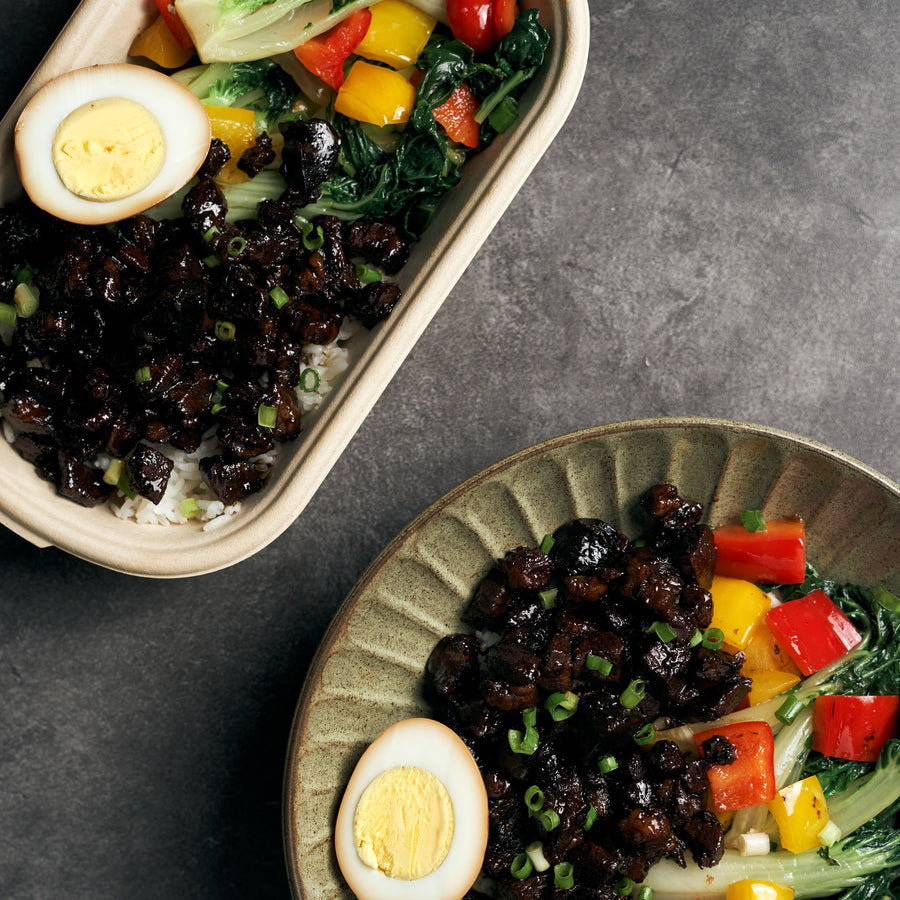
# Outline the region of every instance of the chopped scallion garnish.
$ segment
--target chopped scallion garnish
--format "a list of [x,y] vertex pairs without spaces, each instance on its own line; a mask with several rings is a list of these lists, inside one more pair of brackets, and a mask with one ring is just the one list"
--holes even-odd
[[14,305],[6,303],[0,303],[0,324],[10,325],[12,326],[16,325],[17,311]]
[[592,805],[590,805],[588,810],[583,828],[584,832],[590,830],[595,823],[598,815],[596,808]]
[[789,694],[782,704],[775,712],[775,717],[784,724],[788,725],[792,724],[804,707],[804,703],[797,698],[794,694]]
[[590,670],[596,671],[602,675],[607,676],[613,671],[613,663],[605,658],[595,655],[589,652],[585,658],[585,667]]
[[566,720],[572,716],[577,710],[579,697],[571,691],[565,692],[556,692],[549,695],[545,701],[545,707],[553,720],[557,722]]
[[547,806],[537,817],[538,820],[547,831],[551,831],[558,827],[560,823],[560,818],[557,812],[551,808]]
[[510,867],[511,876],[518,880],[523,880],[533,873],[533,865],[527,853],[522,852],[514,858]]
[[650,886],[642,885],[638,891],[637,896],[637,900],[652,900],[653,895],[654,891]]
[[534,841],[526,847],[526,852],[534,867],[535,871],[542,872],[547,870],[550,866],[544,854],[542,841]]
[[548,554],[554,545],[555,541],[551,534],[547,534],[543,538],[539,548],[543,553]]
[[634,742],[638,745],[644,745],[649,743],[655,738],[655,728],[652,723],[646,723],[634,736]]
[[268,293],[268,295],[278,309],[282,308],[291,301],[288,295],[281,286],[276,285]]
[[554,865],[554,885],[562,889],[571,889],[574,885],[574,875],[572,862],[562,862]]
[[654,621],[647,629],[647,633],[654,633],[663,643],[667,643],[676,637],[676,633],[669,623],[661,621]]
[[214,334],[219,340],[226,341],[234,340],[236,333],[236,326],[232,322],[225,320],[216,320],[214,327]]
[[361,283],[366,284],[378,282],[382,280],[382,274],[376,269],[364,264],[358,264],[355,270],[357,278]]
[[104,483],[115,486],[120,480],[124,467],[124,459],[112,458],[108,464],[104,472],[103,479]]
[[234,258],[242,255],[246,249],[247,241],[241,236],[231,237],[226,246],[228,255]]
[[718,628],[710,628],[703,634],[702,643],[703,647],[710,650],[720,650],[724,642],[724,632]]
[[312,367],[307,367],[300,373],[299,387],[305,392],[310,393],[318,390],[320,383],[320,377],[318,371]]
[[14,291],[14,302],[17,312],[20,317],[27,318],[37,311],[39,304],[39,295],[37,289],[31,285],[23,282],[18,284]]
[[209,243],[217,236],[221,234],[220,229],[216,226],[212,224],[203,235],[203,240],[205,243]]
[[278,411],[276,407],[269,405],[261,404],[258,409],[257,421],[259,426],[265,428],[273,428],[277,421]]
[[35,273],[33,268],[26,262],[20,266],[14,267],[12,271],[12,274],[17,284],[28,283],[33,279]]
[[601,758],[598,762],[598,767],[603,774],[607,774],[618,768],[618,763],[614,755],[608,755]]
[[703,640],[703,635],[699,629],[695,628],[694,632],[690,639],[689,644],[690,647],[695,647],[701,644]]
[[220,265],[221,262],[218,257],[214,255],[211,255],[203,259],[203,263],[208,268],[214,268]]
[[632,709],[639,705],[644,698],[646,691],[646,682],[642,679],[633,679],[623,692],[619,699],[620,705],[627,709]]
[[318,250],[324,243],[324,233],[321,226],[315,226],[310,222],[306,222],[302,228],[302,235],[304,247],[310,251]]
[[532,785],[525,791],[525,803],[530,812],[535,813],[540,812],[544,804],[544,796],[542,790],[536,785]]
[[151,380],[152,376],[150,366],[144,366],[137,369],[135,376],[135,384],[138,385],[142,384]]
[[194,498],[189,497],[182,500],[179,505],[183,516],[188,519],[194,518],[201,513],[201,509]]
[[539,592],[539,597],[545,610],[549,610],[555,608],[556,604],[556,598],[558,593],[558,589],[552,588],[547,590]]
[[634,889],[634,881],[627,877],[622,877],[614,886],[614,890],[617,895],[621,897],[626,897],[630,896]]

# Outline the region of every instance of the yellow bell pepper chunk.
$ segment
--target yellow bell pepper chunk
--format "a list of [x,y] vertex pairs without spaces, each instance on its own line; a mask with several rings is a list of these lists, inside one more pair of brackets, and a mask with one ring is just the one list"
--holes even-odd
[[741,650],[747,645],[754,627],[763,619],[771,604],[770,599],[760,588],[750,582],[741,579],[719,576],[714,576],[710,590],[713,606],[712,627],[721,629],[724,635],[724,642],[731,648]]
[[790,689],[800,681],[800,676],[788,672],[776,671],[770,671],[748,672],[745,666],[742,670],[743,675],[750,678],[752,683],[748,698],[749,706],[757,705]]
[[780,840],[783,847],[791,852],[799,853],[819,846],[818,836],[829,820],[825,796],[816,775],[782,788],[767,805],[773,816],[779,829]]
[[745,879],[733,883],[727,887],[726,900],[792,900],[795,892],[792,888],[772,882],[753,879]]
[[193,46],[186,49],[181,47],[160,14],[153,21],[150,25],[136,37],[129,48],[128,55],[134,57],[145,57],[165,69],[175,69],[184,66],[193,56],[195,52]]
[[800,672],[787,653],[777,643],[767,625],[762,621],[752,631],[748,642],[742,650],[745,660],[742,670],[743,674],[765,671],[780,671],[800,676]]
[[232,156],[216,178],[226,183],[239,183],[247,180],[248,176],[237,168],[237,163],[244,152],[255,144],[256,139],[255,128],[255,116],[254,111],[242,108],[207,106],[206,110],[210,120],[212,138],[217,138],[226,143]]
[[415,102],[416,92],[414,86],[405,78],[393,70],[357,59],[351,68],[337,95],[334,107],[336,111],[356,120],[380,126],[405,123],[409,118]]
[[385,63],[399,69],[413,65],[429,39],[437,20],[401,0],[381,0],[369,8],[372,16],[370,25],[363,39],[353,51],[358,55]]

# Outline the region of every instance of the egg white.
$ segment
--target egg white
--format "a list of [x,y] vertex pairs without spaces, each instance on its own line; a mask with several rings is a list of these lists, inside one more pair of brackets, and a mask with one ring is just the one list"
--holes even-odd
[[[459,900],[473,884],[481,868],[487,843],[488,812],[486,791],[479,769],[464,742],[449,728],[434,720],[422,718],[401,720],[387,729],[364,752],[352,773],[339,808],[335,830],[335,850],[342,874],[358,900]],[[452,803],[454,816],[454,831],[450,848],[442,864],[431,874],[412,881],[392,878],[363,864],[357,852],[353,832],[354,814],[361,795],[370,782],[382,771],[401,765],[418,767],[432,773],[445,785]]]
[[[145,211],[183,187],[196,173],[209,151],[211,135],[209,118],[201,102],[191,91],[163,73],[134,64],[106,64],[77,69],[58,77],[41,88],[23,109],[15,129],[16,162],[24,189],[35,204],[58,218],[81,224],[103,224],[117,221]],[[139,103],[155,117],[164,132],[166,158],[161,171],[147,186],[130,196],[110,201],[89,200],[70,192],[64,185],[53,162],[52,144],[57,127],[72,111],[89,102],[109,97],[124,98]]]

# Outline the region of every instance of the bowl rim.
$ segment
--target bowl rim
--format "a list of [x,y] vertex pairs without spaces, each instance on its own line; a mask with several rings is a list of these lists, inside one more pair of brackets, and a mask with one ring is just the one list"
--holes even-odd
[[900,485],[854,457],[818,441],[780,428],[725,418],[694,416],[667,416],[618,421],[582,428],[554,436],[509,454],[460,482],[418,514],[391,539],[366,568],[338,607],[312,657],[299,693],[289,734],[282,786],[282,833],[284,856],[292,897],[301,900],[300,875],[294,850],[296,839],[293,800],[299,754],[309,710],[309,695],[321,676],[330,650],[367,587],[405,541],[474,487],[515,466],[552,450],[613,435],[654,430],[688,428],[711,432],[721,431],[771,440],[834,462],[869,481],[900,500]]

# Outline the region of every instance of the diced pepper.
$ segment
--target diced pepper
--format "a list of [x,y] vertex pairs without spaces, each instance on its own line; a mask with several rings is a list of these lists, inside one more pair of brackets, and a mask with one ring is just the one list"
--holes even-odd
[[174,0],[155,0],[157,8],[165,23],[172,33],[179,45],[184,49],[193,48],[193,42],[190,34],[176,11],[174,4]]
[[795,516],[768,521],[764,531],[749,532],[743,525],[727,525],[714,529],[713,534],[717,551],[716,573],[725,576],[745,579],[754,583],[769,584],[800,584],[805,578],[805,529],[802,520]]
[[801,676],[781,671],[768,671],[748,672],[742,668],[742,674],[750,678],[752,683],[748,698],[748,702],[750,706],[756,705],[783,693],[799,683]]
[[294,53],[303,66],[318,77],[336,91],[340,88],[344,81],[344,64],[362,40],[370,26],[372,15],[369,9],[365,8],[353,13],[325,33],[310,38],[294,49]]
[[237,168],[237,163],[244,152],[255,144],[255,115],[252,110],[236,107],[223,107],[207,106],[206,110],[210,120],[212,137],[225,141],[232,155],[217,178],[227,183],[237,183],[247,180],[248,176]]
[[780,789],[767,805],[778,826],[781,845],[790,852],[799,853],[818,846],[818,836],[829,820],[825,796],[817,777],[814,775]]
[[749,642],[752,633],[756,625],[763,620],[771,604],[769,596],[750,581],[715,574],[710,589],[713,605],[713,613],[711,627],[718,628],[723,632],[725,643],[735,650],[742,650]]
[[824,592],[818,589],[803,597],[789,601],[769,610],[766,616],[766,623],[780,645],[784,647],[804,675],[810,675],[827,665],[860,643],[862,638],[848,618]]
[[437,23],[435,19],[402,0],[380,0],[371,7],[371,23],[365,35],[356,48],[356,53],[366,58],[382,62],[399,69],[415,63],[430,37]]
[[194,55],[193,47],[183,48],[178,42],[170,29],[160,15],[134,39],[128,51],[129,55],[135,57],[143,57],[150,60],[165,69],[174,69],[184,66]]
[[437,122],[443,126],[451,140],[472,148],[478,148],[480,137],[480,126],[474,117],[480,105],[466,83],[462,82],[452,93],[446,102],[432,111]]
[[733,883],[727,887],[726,900],[792,900],[795,891],[791,888],[774,882],[751,879],[745,879]]
[[396,71],[357,59],[351,68],[337,95],[335,106],[336,111],[351,118],[379,126],[404,123],[408,120],[415,102],[415,89],[411,83]]
[[726,765],[708,765],[706,769],[712,796],[713,805],[716,812],[740,809],[766,802],[775,796],[774,749],[773,735],[769,724],[763,721],[748,721],[723,725],[695,734],[694,738],[702,756],[702,743],[716,734],[725,737],[733,745],[736,755],[734,761]]
[[753,630],[747,643],[743,650],[745,660],[742,670],[742,674],[765,671],[779,671],[799,675],[800,671],[789,655],[776,641],[764,619]]
[[867,762],[876,761],[886,741],[898,735],[898,709],[900,705],[900,696],[868,696],[824,695],[816,698],[813,717],[813,736],[812,749],[830,757]]

